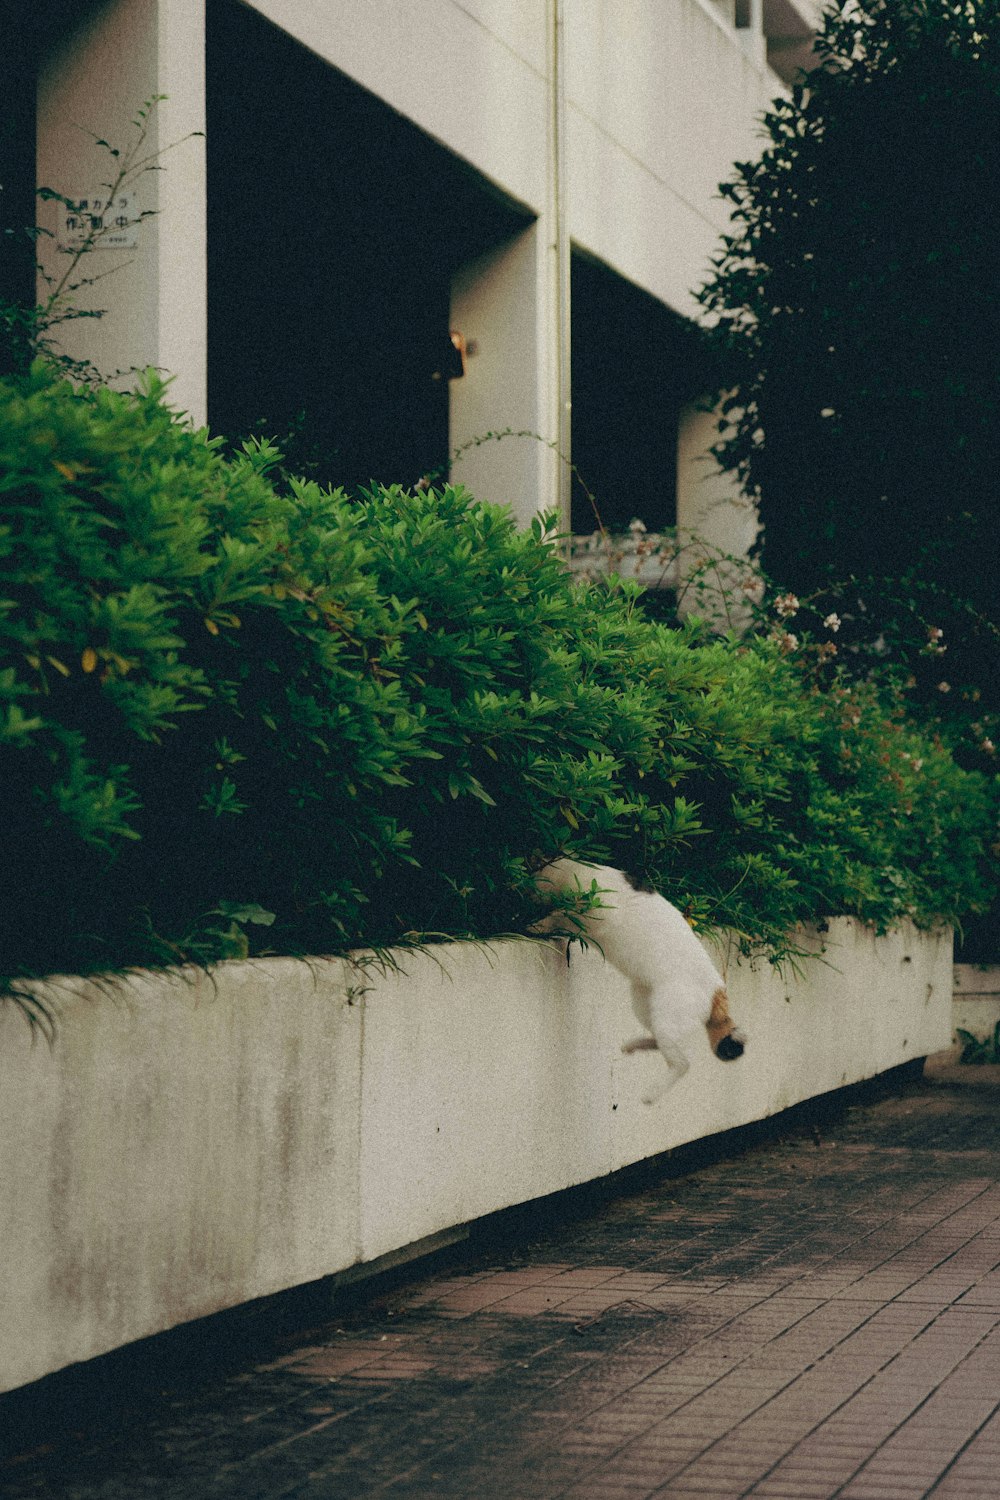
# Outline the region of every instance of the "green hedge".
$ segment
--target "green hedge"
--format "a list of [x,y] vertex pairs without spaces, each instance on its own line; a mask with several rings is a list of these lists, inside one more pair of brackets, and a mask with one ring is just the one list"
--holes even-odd
[[813,682],[808,666],[774,642],[711,641],[647,621],[629,588],[577,587],[539,524],[521,534],[507,513],[450,488],[420,495],[387,488],[351,497],[303,482],[271,483],[279,455],[259,444],[233,462],[171,415],[155,382],[136,395],[73,388],[38,365],[27,381],[0,384],[0,756],[9,816],[3,865],[1,970],[7,977],[210,959],[263,951],[324,954],[442,935],[490,936],[528,927],[530,870],[560,850],[643,870],[700,923],[725,924],[779,956],[796,921],[847,912],[883,928],[908,915],[925,926],[981,909],[993,888],[994,794],[985,778],[962,770],[873,686]]

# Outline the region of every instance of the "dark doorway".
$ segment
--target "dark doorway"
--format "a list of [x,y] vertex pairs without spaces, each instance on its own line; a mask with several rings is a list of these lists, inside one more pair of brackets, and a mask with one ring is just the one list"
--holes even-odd
[[[36,244],[32,231],[36,221],[36,119],[38,71],[48,49],[96,8],[92,0],[48,0],[48,4],[13,15],[14,7],[0,2],[0,301],[10,311],[28,308],[36,302]],[[24,325],[14,315],[0,319],[0,375],[22,367],[32,352],[23,335]],[[39,184],[59,188],[61,183]]]
[[29,231],[35,222],[36,98],[37,52],[27,28],[21,31],[14,26],[9,44],[0,48],[0,96],[4,100],[0,116],[0,299],[7,303],[25,304],[34,301],[35,245]]
[[587,490],[592,494],[602,522],[609,530],[620,530],[637,517],[652,531],[676,524],[676,476],[678,419],[681,406],[700,395],[704,374],[700,335],[695,326],[596,260],[574,251],[572,262],[571,305],[572,455],[577,472],[572,485],[572,529],[575,534],[591,534],[599,525]]
[[207,28],[208,102],[209,418],[212,429],[234,439],[253,430],[282,435],[294,428],[300,456],[321,479],[351,488],[376,480],[411,485],[427,473],[448,474],[448,381],[461,367],[448,335],[451,278],[459,265],[522,227],[526,219],[417,128],[248,8],[231,0],[209,0]]

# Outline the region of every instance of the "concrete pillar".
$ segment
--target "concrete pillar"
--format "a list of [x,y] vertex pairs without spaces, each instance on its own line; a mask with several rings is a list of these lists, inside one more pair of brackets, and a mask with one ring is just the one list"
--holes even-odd
[[[471,348],[465,377],[450,387],[450,435],[452,452],[461,451],[453,463],[453,478],[483,499],[509,504],[522,525],[539,511],[558,513],[562,530],[568,530],[571,480],[570,329],[570,249],[566,202],[566,96],[562,0],[546,0],[546,165],[544,197],[535,221],[525,232],[463,267],[452,282],[452,327],[461,332]],[[518,434],[480,441],[507,428]]]
[[[466,375],[450,384],[450,446],[453,454],[452,479],[469,489],[477,498],[509,505],[523,525],[546,503],[550,487],[551,453],[541,435],[547,424],[543,358],[546,345],[546,253],[538,223],[460,269],[452,285],[451,326],[463,335],[467,344]],[[508,430],[514,434],[488,440],[485,434]]]
[[[157,93],[168,96],[151,109],[147,152],[164,152],[156,161],[164,170],[143,172],[136,185],[139,209],[156,213],[140,225],[135,249],[96,248],[80,262],[78,274],[97,281],[74,294],[76,306],[104,310],[100,320],[86,318],[63,325],[59,345],[76,358],[87,358],[105,375],[126,386],[135,382],[135,371],[152,364],[174,378],[170,401],[202,424],[206,409],[206,201],[204,140],[191,134],[204,129],[204,0],[108,0],[63,34],[41,63],[38,85],[38,182],[75,198],[92,197],[113,177],[115,161],[96,139],[123,151],[135,138],[134,118]],[[50,275],[61,276],[69,260],[51,238],[40,241],[42,263]],[[58,204],[40,204],[39,223],[57,235],[62,214]]]
[[207,211],[205,117],[205,0],[158,0],[158,90],[168,96],[158,107],[159,145],[167,148],[161,173],[154,174],[159,192],[158,235],[157,270],[160,314],[157,363],[176,377],[169,398],[172,404],[189,413],[197,425],[205,424],[207,409]]
[[756,507],[742,492],[735,477],[721,470],[709,451],[718,437],[717,413],[688,405],[679,414],[677,474],[677,524],[679,533],[702,538],[713,546],[739,556],[747,555],[759,528]]
[[681,613],[696,614],[722,628],[739,628],[748,623],[753,569],[737,560],[747,558],[760,527],[755,504],[743,494],[734,475],[721,471],[710,450],[718,435],[717,413],[690,406],[683,408],[679,418],[677,460],[677,532],[681,548],[678,565],[679,602]]
[[740,32],[740,40],[745,52],[762,71],[766,64],[766,41],[764,31],[763,8],[763,0],[743,0],[742,17],[745,23]]

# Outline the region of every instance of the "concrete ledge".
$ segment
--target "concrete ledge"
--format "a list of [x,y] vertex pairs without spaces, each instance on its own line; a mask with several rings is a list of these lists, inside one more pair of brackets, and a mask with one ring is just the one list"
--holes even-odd
[[942,1061],[958,1062],[964,1044],[958,1034],[960,1029],[966,1031],[982,1042],[992,1039],[996,1025],[1000,1020],[1000,965],[954,964],[951,1046],[942,1055]]
[[60,1027],[53,1047],[34,1039],[12,1006],[0,1007],[0,1112],[6,1145],[0,1164],[6,1247],[0,1262],[0,1389],[12,1389],[72,1363],[207,1314],[374,1261],[485,1215],[596,1178],[684,1143],[766,1117],[788,1106],[943,1049],[951,1033],[951,939],[908,929],[880,938],[840,918],[803,940],[817,953],[796,976],[734,964],[728,977],[733,1010],[751,1038],[746,1057],[721,1066],[696,1037],[692,1071],[653,1107],[640,1100],[664,1069],[656,1053],[622,1057],[619,1044],[634,1031],[625,983],[593,952],[572,955],[529,942],[444,945],[434,955],[399,953],[404,971],[361,979],[344,960],[306,963],[282,959],[222,964],[209,974],[146,975],[99,984],[71,978],[45,987]]

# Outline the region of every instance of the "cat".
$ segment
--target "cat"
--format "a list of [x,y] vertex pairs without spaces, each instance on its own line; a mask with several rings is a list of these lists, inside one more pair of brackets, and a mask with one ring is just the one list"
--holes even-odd
[[648,1033],[623,1044],[624,1053],[658,1048],[671,1072],[667,1087],[681,1079],[691,1064],[682,1042],[699,1024],[705,1026],[712,1051],[725,1062],[742,1056],[747,1042],[730,1017],[724,982],[680,911],[662,896],[620,870],[604,866],[589,866],[564,857],[545,865],[534,878],[539,898],[563,892],[589,892],[595,880],[602,906],[573,919],[557,908],[535,926],[535,931],[567,930],[580,924],[581,934],[599,948],[607,961],[630,981],[634,1014]]

